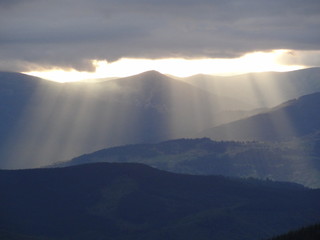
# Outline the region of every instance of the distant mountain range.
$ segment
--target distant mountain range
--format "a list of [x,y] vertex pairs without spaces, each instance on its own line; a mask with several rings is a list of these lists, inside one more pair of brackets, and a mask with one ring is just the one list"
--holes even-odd
[[276,106],[283,102],[303,96],[311,93],[320,92],[320,68],[311,68],[288,72],[274,72],[252,73],[234,76],[223,77],[204,75],[198,75],[187,78],[183,80],[196,86],[219,95],[233,97],[249,103],[257,108],[267,108]]
[[139,164],[115,164],[101,163],[64,168],[24,170],[0,170],[0,190],[1,194],[0,203],[0,234],[8,239],[14,239],[20,236],[26,239],[49,239],[53,240],[62,239],[95,239],[129,239],[134,240],[138,239],[153,240],[167,239],[204,240],[214,239],[225,240],[256,240],[266,238],[318,222],[320,214],[320,191],[307,189],[295,184],[266,181],[232,179],[219,176],[196,176],[175,174],[158,170]]
[[0,111],[1,115],[0,126],[0,158],[1,156],[0,167],[21,168],[38,166],[59,160],[68,159],[81,154],[109,146],[114,146],[132,143],[153,142],[180,137],[191,136],[205,128],[225,122],[225,119],[239,119],[241,114],[221,111],[248,108],[246,104],[231,98],[222,98],[183,82],[175,80],[154,71],[150,71],[136,76],[126,78],[95,83],[78,83],[60,84],[16,73],[0,72]]
[[[271,104],[265,104],[257,99],[264,95],[270,96],[274,103],[280,104],[280,100],[290,97],[297,98],[304,94],[315,92],[319,87],[320,78],[318,78],[319,68],[304,70],[286,73],[265,73],[228,78],[210,79],[206,78],[206,84],[196,77],[182,80],[174,79],[154,71],[144,73],[126,78],[90,83],[74,83],[60,84],[21,74],[4,72],[0,73],[0,137],[0,168],[27,168],[41,166],[63,160],[67,160],[79,155],[108,147],[130,144],[143,143],[153,143],[171,139],[209,136],[213,139],[241,139],[275,140],[274,134],[282,135],[278,138],[286,137],[299,136],[310,132],[312,127],[317,127],[317,111],[316,98],[312,106],[308,102],[308,109],[303,109],[305,115],[299,115],[301,110],[294,110],[298,114],[291,114],[287,119],[287,112],[282,113],[274,120],[281,121],[281,131],[278,131],[278,124],[274,130],[268,121],[266,126],[261,122],[254,121],[258,127],[249,124],[246,129],[240,123],[242,130],[235,127],[239,122],[229,123],[241,119],[245,123],[247,117],[263,112],[269,116],[274,116],[275,109],[265,109]],[[248,92],[251,85],[257,85],[255,99]],[[276,86],[273,90],[266,88],[262,91],[264,84],[271,81]],[[290,92],[289,96],[281,93],[285,88]],[[313,115],[306,120],[300,116]],[[237,134],[229,134],[229,128]],[[304,121],[309,121],[303,128]],[[248,136],[241,134],[243,130]],[[254,76],[254,81],[248,76]],[[296,121],[290,117],[297,117]],[[220,91],[224,85],[224,90]],[[296,135],[292,133],[298,131]]]
[[270,178],[275,180],[296,182],[311,187],[320,187],[320,112],[318,106],[320,102],[320,93],[314,93],[287,102],[260,114],[203,131],[199,136],[207,136],[225,142],[213,141],[207,138],[197,139],[183,139],[164,142],[157,144],[144,144],[110,148],[87,154],[59,164],[56,166],[66,166],[96,162],[140,162],[161,169],[178,173],[199,174],[203,175],[210,174],[217,174],[240,177]]
[[271,179],[281,181],[286,181],[299,183],[311,187],[320,187],[320,134],[318,133],[302,139],[297,139],[286,142],[267,143],[261,142],[221,142],[213,141],[207,138],[199,139],[185,139],[173,140],[155,144],[141,144],[110,148],[77,157],[71,160],[54,165],[54,167],[59,167],[98,162],[126,162],[141,163],[164,170],[179,173],[183,173],[201,175],[219,175],[239,177],[251,177],[263,179]]

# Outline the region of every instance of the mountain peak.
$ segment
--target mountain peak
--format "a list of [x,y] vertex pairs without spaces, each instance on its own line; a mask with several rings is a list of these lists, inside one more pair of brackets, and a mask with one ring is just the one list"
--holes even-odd
[[159,72],[154,70],[150,70],[150,71],[143,72],[138,74],[126,77],[119,79],[115,80],[119,83],[119,80],[124,79],[126,81],[127,79],[131,81],[132,80],[161,80],[166,78],[169,79],[171,78]]
[[141,73],[135,76],[140,76],[144,78],[154,78],[165,77],[167,76],[159,72],[154,70],[149,70],[151,71],[148,71]]

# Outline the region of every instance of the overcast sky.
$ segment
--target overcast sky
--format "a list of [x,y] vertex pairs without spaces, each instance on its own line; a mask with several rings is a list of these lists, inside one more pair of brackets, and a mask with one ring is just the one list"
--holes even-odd
[[85,71],[93,70],[91,59],[114,61],[122,57],[143,58],[168,58],[172,57],[183,58],[227,58],[238,57],[248,52],[278,49],[307,50],[300,61],[310,65],[320,65],[318,52],[312,52],[320,49],[320,0],[169,0],[36,0],[0,0],[0,70],[13,71],[26,71],[50,68],[72,68]]

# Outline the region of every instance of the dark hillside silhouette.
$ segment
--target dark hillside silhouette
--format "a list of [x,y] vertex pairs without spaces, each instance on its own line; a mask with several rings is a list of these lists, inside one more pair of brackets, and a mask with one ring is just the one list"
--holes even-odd
[[198,176],[174,174],[158,170],[139,164],[119,164],[101,163],[66,168],[0,171],[0,190],[1,194],[0,203],[0,230],[17,235],[51,237],[55,239],[129,239],[133,240],[140,239],[152,240],[169,239],[192,239],[207,240],[211,239],[230,240],[252,240],[270,237],[279,234],[307,225],[313,224],[319,221],[320,211],[320,190],[311,190],[295,184],[266,181],[231,179],[219,176]]

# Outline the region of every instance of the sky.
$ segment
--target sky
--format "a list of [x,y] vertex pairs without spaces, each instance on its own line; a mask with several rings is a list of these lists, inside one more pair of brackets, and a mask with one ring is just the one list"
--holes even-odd
[[320,67],[320,0],[169,0],[54,0],[0,0],[0,71],[24,72],[38,74],[51,72],[52,77],[75,79],[80,78],[109,77],[124,76],[147,70],[154,70],[178,76],[185,76],[199,73],[216,74],[234,74],[249,71],[285,71],[308,67]]

